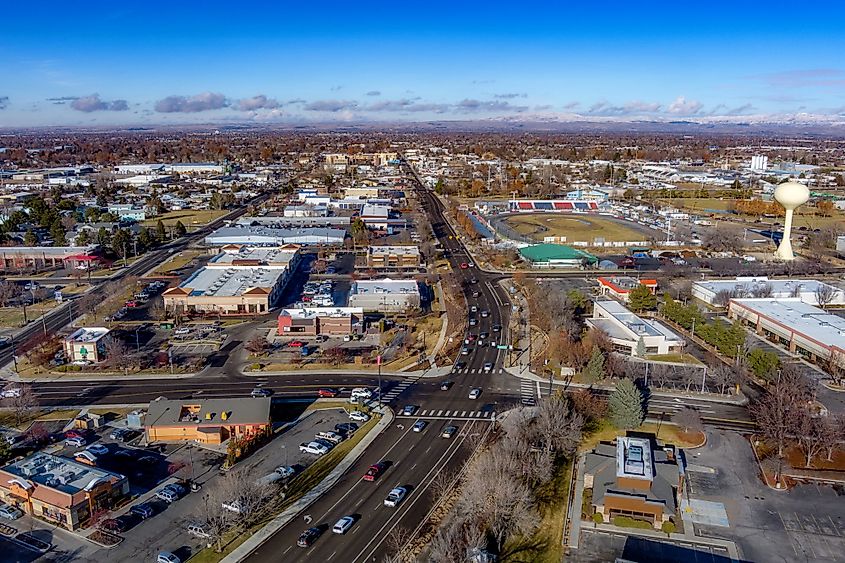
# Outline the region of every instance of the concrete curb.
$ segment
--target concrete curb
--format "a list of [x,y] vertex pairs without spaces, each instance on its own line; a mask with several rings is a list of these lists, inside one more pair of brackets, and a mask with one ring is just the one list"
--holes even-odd
[[50,383],[73,382],[100,382],[104,381],[113,382],[116,380],[128,381],[132,380],[185,379],[197,376],[200,372],[196,372],[184,374],[137,374],[125,375],[118,373],[107,375],[77,376],[71,376],[57,375],[33,377],[22,377],[12,372],[11,374],[7,373],[0,373],[0,379],[24,383]]
[[[685,398],[698,400],[709,402],[741,406],[747,404],[747,398],[743,397],[732,400],[728,398],[722,398],[696,394],[674,393],[669,393],[662,391],[652,391],[651,395],[655,397],[670,398]],[[503,368],[505,372],[517,378],[548,384],[549,379],[541,377],[529,371],[525,373],[519,373],[521,369],[514,367]],[[571,382],[568,383],[557,380],[552,380],[555,385],[563,387],[572,387],[582,389],[598,389],[610,391],[614,390],[616,386],[606,385],[595,385]]]
[[[316,375],[336,375],[359,376],[367,376],[378,377],[378,371],[328,370],[295,370],[293,371],[265,372],[240,372],[243,376],[250,377],[283,376],[293,375],[294,376],[302,376],[303,374]],[[384,377],[393,377],[409,379],[422,377],[424,378],[441,377],[451,372],[451,365],[438,368],[433,368],[424,370],[401,372],[400,371],[390,372],[382,371],[381,375]]]
[[393,412],[385,407],[385,414],[369,434],[362,439],[321,482],[252,536],[221,560],[221,563],[236,563],[244,560],[305,509],[313,503],[329,489],[334,486],[340,478],[357,460],[369,446],[394,420]]

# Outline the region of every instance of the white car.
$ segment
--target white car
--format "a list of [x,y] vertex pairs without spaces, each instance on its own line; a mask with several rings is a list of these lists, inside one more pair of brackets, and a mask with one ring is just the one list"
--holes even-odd
[[6,388],[0,392],[0,398],[16,398],[21,396],[21,388]]
[[291,466],[280,466],[275,468],[274,472],[283,478],[288,478],[292,476],[296,473],[296,469]]
[[384,505],[390,507],[396,507],[404,499],[407,494],[407,489],[400,486],[392,489],[388,494],[384,501]]
[[6,504],[2,504],[0,507],[0,517],[10,520],[15,520],[23,516],[23,512],[16,507]]
[[359,422],[366,422],[370,420],[370,416],[364,412],[358,411],[349,411],[349,418],[354,421]]
[[372,396],[372,391],[366,388],[354,388],[351,393],[352,397],[368,399]]
[[156,563],[181,563],[181,559],[173,553],[167,552],[159,552],[157,556]]
[[304,453],[312,454],[317,455],[323,455],[329,451],[329,447],[325,444],[314,441],[308,443],[304,443],[299,446],[300,451]]
[[241,504],[238,500],[233,500],[235,501],[221,503],[221,507],[224,509],[237,514],[241,514],[243,512],[243,508]]
[[351,528],[355,521],[352,516],[344,516],[338,520],[335,524],[332,529],[333,533],[338,534],[344,534]]
[[468,397],[470,398],[468,399],[478,399],[482,391],[478,388],[473,388],[470,392]]
[[98,456],[106,455],[110,452],[108,448],[100,444],[92,444],[88,446],[85,449]]

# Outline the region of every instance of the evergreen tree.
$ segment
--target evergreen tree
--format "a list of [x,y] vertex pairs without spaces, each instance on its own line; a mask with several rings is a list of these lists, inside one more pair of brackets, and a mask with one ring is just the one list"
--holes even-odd
[[187,234],[187,230],[185,226],[181,221],[177,221],[176,225],[175,226],[175,232],[177,237],[181,237],[186,235]]
[[640,285],[629,292],[629,299],[628,304],[630,309],[635,312],[641,312],[645,310],[652,310],[656,308],[657,303],[657,299],[656,295],[652,294],[650,289],[644,285]]
[[97,244],[103,247],[107,247],[111,245],[111,235],[108,230],[104,227],[100,227],[97,234]]
[[165,226],[161,220],[158,220],[156,224],[156,236],[158,241],[161,242],[165,241],[167,237],[167,234]]
[[114,253],[125,258],[128,254],[129,249],[131,242],[131,237],[127,231],[122,229],[118,229],[111,238],[111,247]]
[[50,231],[54,246],[67,246],[66,232],[60,221],[57,221],[52,224]]
[[643,406],[643,397],[641,392],[630,379],[622,379],[617,383],[616,388],[611,394],[609,398],[609,406],[610,418],[615,427],[622,429],[631,429],[639,427],[642,423],[644,417]]
[[80,231],[75,240],[75,246],[88,246],[91,242],[91,238],[90,234],[88,230]]
[[636,355],[641,358],[645,356],[646,352],[646,348],[644,340],[642,336],[640,336],[637,343],[636,348]]
[[25,233],[24,240],[24,246],[32,247],[38,245],[39,240],[37,236],[31,228]]
[[138,236],[138,244],[144,251],[154,246],[155,242],[155,238],[149,229],[143,228],[140,232]]
[[605,360],[604,356],[601,351],[597,346],[594,346],[592,350],[592,355],[587,365],[582,372],[588,382],[592,383],[603,379],[605,376],[604,364]]

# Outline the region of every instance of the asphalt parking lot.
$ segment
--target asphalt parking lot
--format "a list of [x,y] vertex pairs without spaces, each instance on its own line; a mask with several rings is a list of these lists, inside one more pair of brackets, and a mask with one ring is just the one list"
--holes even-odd
[[695,529],[701,534],[736,541],[743,559],[751,561],[782,562],[805,561],[810,562],[845,561],[845,504],[838,491],[828,486],[802,485],[786,491],[776,491],[764,486],[757,474],[757,467],[749,443],[737,433],[721,432],[708,433],[708,443],[702,448],[688,452],[688,462],[714,471],[689,471],[688,476],[691,497],[724,504],[731,527],[695,525]]

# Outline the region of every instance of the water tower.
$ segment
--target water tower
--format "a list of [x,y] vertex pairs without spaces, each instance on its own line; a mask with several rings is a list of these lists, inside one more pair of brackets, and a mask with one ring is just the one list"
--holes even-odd
[[808,201],[810,194],[808,187],[802,184],[795,182],[787,182],[777,186],[774,192],[774,198],[786,209],[784,228],[782,241],[775,253],[776,257],[782,260],[789,261],[794,260],[794,256],[790,239],[791,237],[792,221],[794,209]]

